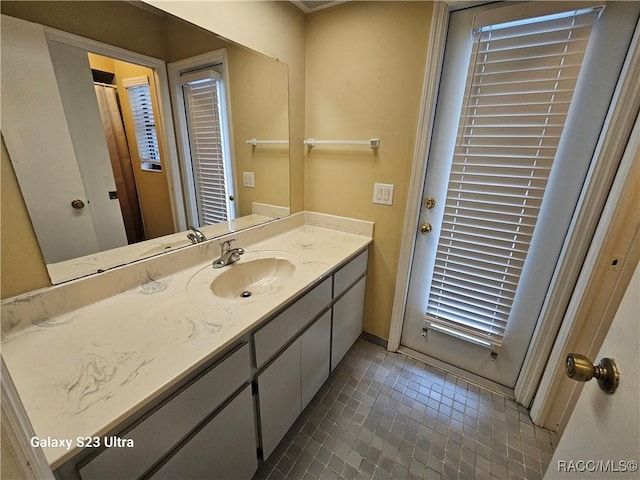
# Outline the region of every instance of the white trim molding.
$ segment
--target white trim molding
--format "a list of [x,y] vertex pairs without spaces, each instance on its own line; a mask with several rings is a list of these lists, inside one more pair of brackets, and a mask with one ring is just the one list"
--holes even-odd
[[[6,433],[9,445],[3,445],[3,461],[11,449],[15,454],[15,462],[11,462],[12,467],[21,471],[11,473],[20,474],[20,478],[31,479],[53,480],[54,476],[45,457],[44,453],[40,447],[32,447],[30,443],[31,438],[35,437],[35,433],[5,363],[4,359],[0,357],[1,365],[1,403],[3,438]],[[3,472],[8,473],[5,468],[9,469],[3,465]]]
[[409,279],[415,242],[415,233],[417,228],[427,164],[427,156],[430,146],[437,95],[439,87],[450,13],[453,8],[446,2],[433,2],[433,8],[425,71],[416,141],[414,151],[411,174],[404,220],[403,230],[390,327],[387,350],[396,352],[400,346],[409,283]]

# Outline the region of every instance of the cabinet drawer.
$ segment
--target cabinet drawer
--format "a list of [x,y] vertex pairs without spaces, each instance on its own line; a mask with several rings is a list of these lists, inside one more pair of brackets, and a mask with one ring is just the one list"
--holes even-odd
[[83,480],[95,479],[135,478],[141,475],[173,447],[200,422],[250,378],[250,351],[248,343],[244,345],[228,356],[166,403],[130,431],[120,436],[134,441],[135,448],[117,448],[107,449],[90,462],[78,470]]
[[366,272],[368,261],[368,249],[367,249],[337,272],[334,276],[334,290],[333,297],[336,298],[357,280],[360,276]]
[[331,300],[331,279],[329,278],[316,287],[274,319],[255,333],[254,338],[257,367],[261,366],[270,358],[325,307]]

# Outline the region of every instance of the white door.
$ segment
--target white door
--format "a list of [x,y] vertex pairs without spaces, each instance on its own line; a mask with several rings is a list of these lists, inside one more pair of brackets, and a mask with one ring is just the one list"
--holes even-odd
[[[401,343],[405,346],[508,387],[514,387],[587,172],[640,11],[639,2],[612,2],[602,11],[577,11],[578,3],[536,2],[509,8],[496,4],[454,12],[451,17],[423,197],[435,199],[435,207],[421,209],[420,225],[431,224],[431,231],[417,232]],[[537,75],[546,71],[552,76]]]
[[[128,244],[118,201],[110,198],[109,192],[116,189],[96,99],[86,50],[54,42],[48,43],[44,29],[41,25],[2,16],[2,132],[46,263],[54,263]],[[75,199],[83,204],[79,209],[71,205]]]
[[640,366],[640,304],[637,297],[640,287],[640,264],[632,278],[597,357],[589,360],[595,363],[606,357],[614,359],[620,372],[620,386],[612,396],[600,390],[594,378],[585,385],[544,477],[545,480],[566,479],[639,479],[638,466],[640,459],[640,377],[636,369]]
[[210,225],[236,219],[234,175],[231,148],[231,130],[229,100],[226,88],[226,52],[222,49],[206,54],[172,63],[168,66],[177,121],[178,133],[181,138],[179,149],[184,175],[187,208],[190,224],[196,226]]
[[84,189],[62,103],[59,94],[53,66],[42,26],[2,15],[2,133],[24,197],[46,263],[52,263],[99,251],[98,241],[88,209],[72,209],[71,200],[78,199],[86,204],[87,197]]

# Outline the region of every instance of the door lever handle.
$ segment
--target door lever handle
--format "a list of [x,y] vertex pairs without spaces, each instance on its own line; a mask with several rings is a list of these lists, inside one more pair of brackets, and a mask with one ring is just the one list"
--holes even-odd
[[614,359],[608,358],[603,358],[597,366],[593,365],[591,361],[585,356],[580,354],[571,353],[566,357],[565,370],[568,377],[577,381],[586,382],[595,377],[598,381],[599,387],[608,394],[613,394],[619,385],[619,372]]

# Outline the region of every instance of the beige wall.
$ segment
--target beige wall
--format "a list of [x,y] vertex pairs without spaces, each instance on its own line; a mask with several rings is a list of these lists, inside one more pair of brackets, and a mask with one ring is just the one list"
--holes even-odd
[[[314,13],[307,18],[306,119],[306,136],[318,139],[356,139],[381,138],[381,147],[376,151],[363,147],[315,147],[307,154],[305,176],[305,209],[375,221],[373,250],[367,284],[364,330],[383,338],[388,337],[408,185],[416,134],[432,5],[427,2],[353,2]],[[372,204],[374,182],[395,184],[393,207]]]
[[2,234],[0,242],[0,298],[8,298],[29,291],[50,286],[50,281],[44,262],[12,165],[3,138],[1,144],[1,167],[0,176],[2,183],[0,191],[0,230]]
[[[253,147],[244,143],[248,139],[255,138],[265,140],[287,139],[289,134],[287,91],[288,85],[286,65],[262,56],[241,47],[228,48],[228,63],[229,83],[234,149],[233,155],[236,180],[236,190],[239,210],[237,214],[241,216],[252,214],[252,202],[289,207],[289,145],[264,145]],[[254,172],[255,187],[243,187],[242,172]]]
[[226,38],[288,64],[289,74],[289,109],[290,135],[290,182],[291,186],[290,201],[292,212],[304,210],[304,150],[302,142],[304,138],[305,77],[305,17],[300,9],[286,1],[204,1],[146,0],[146,3],[157,6],[196,25],[217,33]]

